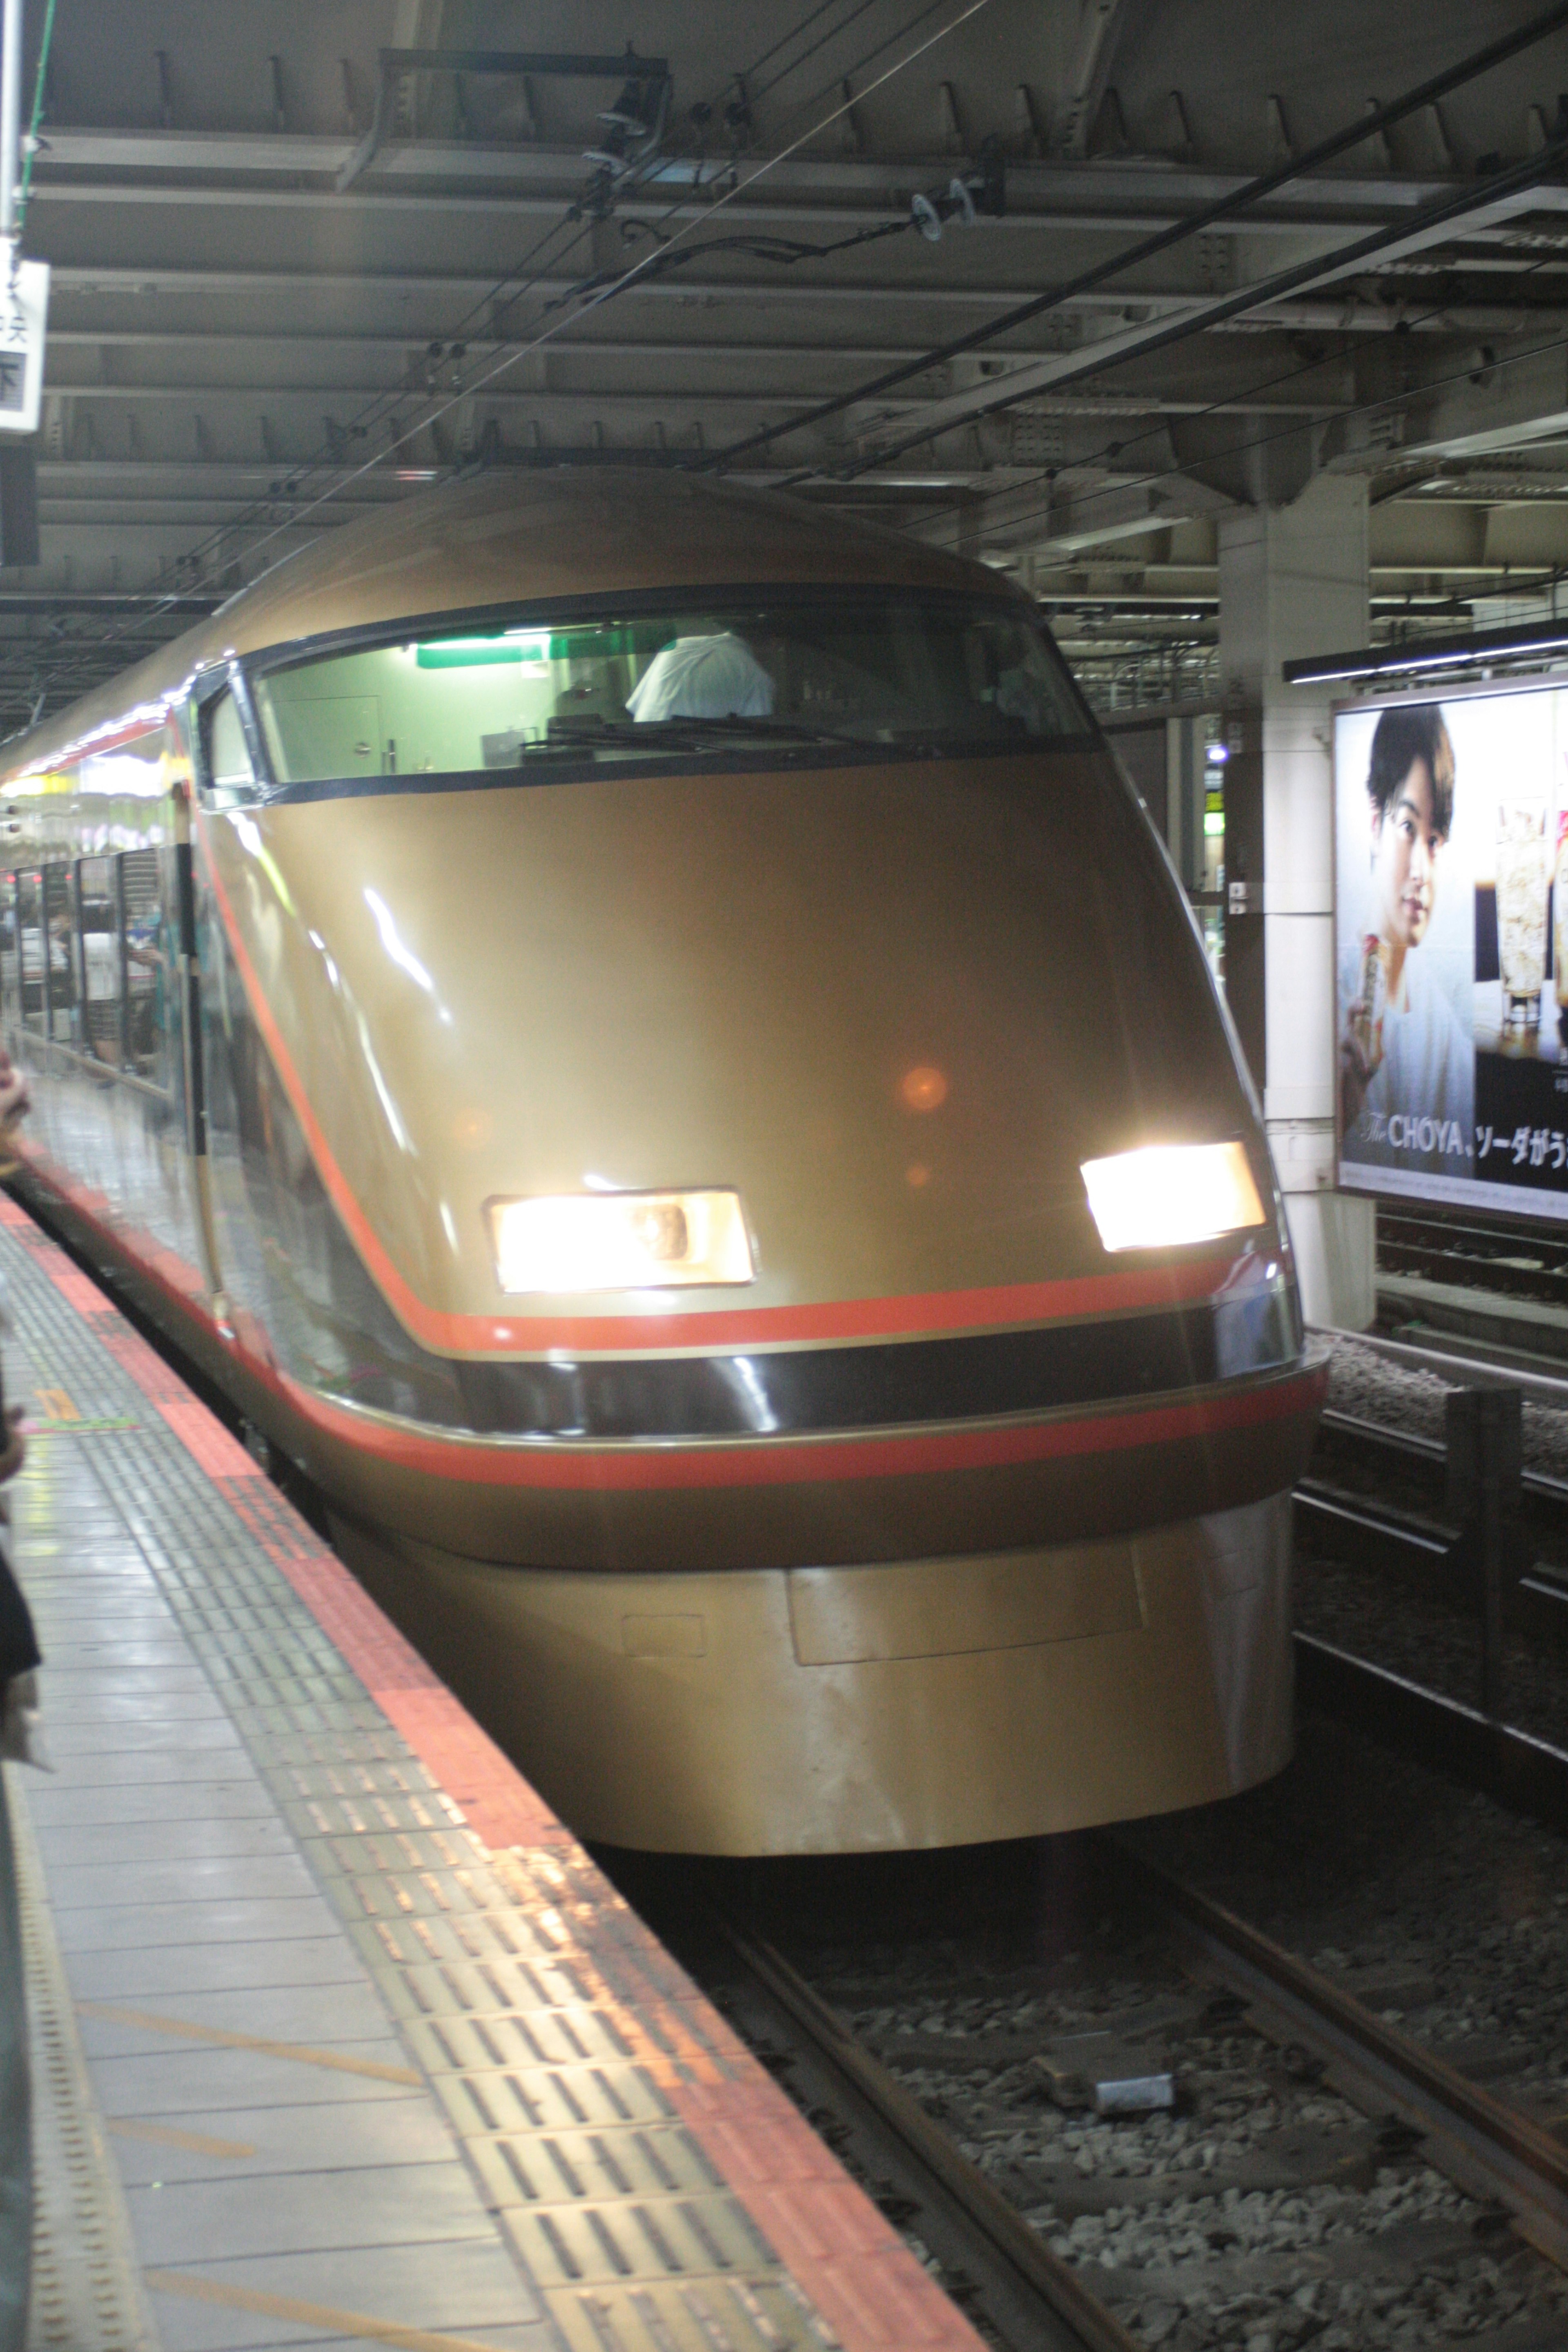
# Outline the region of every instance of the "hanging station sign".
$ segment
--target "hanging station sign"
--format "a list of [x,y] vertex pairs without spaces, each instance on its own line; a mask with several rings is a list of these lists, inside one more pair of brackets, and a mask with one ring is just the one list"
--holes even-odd
[[1568,686],[1548,680],[1431,697],[1388,698],[1336,711],[1334,725],[1336,841],[1336,1027],[1340,1183],[1345,1187],[1568,1221]]
[[[43,382],[46,331],[50,272],[48,264],[36,260],[20,262],[8,284],[0,273],[0,433],[32,434],[37,427]],[[0,272],[4,265],[5,248],[0,245]]]

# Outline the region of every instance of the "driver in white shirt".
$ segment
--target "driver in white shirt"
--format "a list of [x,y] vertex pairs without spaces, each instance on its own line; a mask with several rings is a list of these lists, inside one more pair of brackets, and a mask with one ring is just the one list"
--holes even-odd
[[773,713],[775,681],[742,637],[724,630],[709,635],[678,637],[658,653],[626,703],[634,722],[647,723],[684,718],[767,717]]

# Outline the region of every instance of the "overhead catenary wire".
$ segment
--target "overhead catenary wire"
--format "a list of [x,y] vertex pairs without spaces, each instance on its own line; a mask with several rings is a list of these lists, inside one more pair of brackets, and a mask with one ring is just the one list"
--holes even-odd
[[[338,477],[328,490],[317,493],[282,522],[247,544],[246,554],[267,545],[384,461],[386,457],[431,426],[494,376],[560,331],[562,320],[528,341],[508,342],[506,354],[477,383],[468,383],[429,414],[425,414],[366,463],[344,471],[331,441],[319,446],[311,457],[285,470],[284,481],[276,491],[254,500],[241,515],[227,519],[178,560],[184,571],[217,555],[255,522],[275,513],[280,499],[297,499],[299,491],[329,469]],[[595,222],[583,216],[583,198],[578,196],[563,217],[534,243],[528,255],[472,303],[456,327],[447,330],[445,343],[459,340],[472,320],[492,306],[525,268],[535,267],[535,276],[508,297],[512,303],[521,299],[537,282],[538,268],[557,265],[578,241],[590,233]],[[710,184],[696,181],[668,205],[656,229],[702,197],[704,221],[847,110],[850,100],[845,100],[723,194],[713,199]],[[409,386],[402,385],[379,392],[339,429],[339,437],[362,438],[409,395]],[[925,0],[925,5],[878,42],[847,69],[852,73],[930,17],[946,0]],[[643,272],[652,257],[647,256],[605,286],[601,299],[619,291]],[[868,87],[879,88],[932,45],[929,40]],[[865,12],[865,0],[859,0],[834,29],[840,32]],[[792,108],[784,122],[795,120],[821,99],[821,92]],[[652,166],[646,165],[627,175],[616,194],[634,187]],[[547,256],[546,248],[569,230],[575,230],[565,247]],[[954,26],[987,2],[974,0],[953,21]],[[819,5],[795,29],[795,33],[825,13]],[[784,36],[764,56],[773,56],[795,34]],[[112,643],[122,632],[113,631],[100,642]],[[175,587],[164,603],[175,601],[183,591]],[[667,166],[668,157],[654,158],[654,166]],[[949,26],[933,37],[944,38]]]
[[[1196,232],[1206,221],[1254,201],[1262,193],[1300,174],[1331,151],[1335,152],[1358,144],[1375,132],[1383,121],[1395,120],[1416,106],[1431,103],[1434,96],[1461,82],[1542,37],[1563,22],[1568,22],[1568,5],[1549,10],[1512,34],[1472,56],[1380,111],[1379,117],[1361,117],[1355,123],[1308,154],[1254,183],[1197,215],[1192,215],[1159,234],[1157,240],[1145,240],[1145,248],[1151,242],[1173,243]],[[500,374],[552,339],[563,320],[529,338],[510,342],[506,351],[479,377],[469,379],[448,397],[423,412],[414,423],[395,436],[391,442],[360,465],[342,470],[341,462],[329,454],[326,461],[337,477],[331,486],[295,509],[286,520],[276,523],[259,541],[252,541],[245,552],[253,553],[307,520],[309,516],[386,461],[386,457],[437,423],[462,401],[475,396]],[[727,193],[704,209],[700,222],[705,222],[726,203],[743,194],[758,178],[803,143],[870,93],[863,89],[852,100],[847,98],[789,144],[742,180],[736,176]],[[666,265],[661,257],[668,247],[661,245],[658,255],[644,255],[637,264],[606,278],[601,277],[584,308],[591,309],[632,289]],[[198,557],[211,548],[232,544],[237,534],[247,526],[247,518],[241,517],[218,527],[205,544],[192,552]],[[323,464],[309,460],[303,468],[296,467],[290,477],[285,496],[294,497],[302,480],[325,470]],[[1005,331],[1016,314],[1009,314],[979,331],[977,336],[961,339],[965,344],[988,339]],[[390,387],[376,398],[382,412],[408,398],[409,386]],[[562,236],[573,225],[569,219],[558,224],[531,250],[523,266],[549,244]],[[468,318],[515,280],[517,268],[498,282],[496,287],[469,310]],[[668,209],[666,218],[689,206],[694,197],[705,193],[700,181]],[[945,37],[975,9],[966,8],[931,37],[935,41]],[[900,62],[872,88],[901,70],[931,44],[927,43]],[[896,372],[900,376],[920,372],[931,363],[930,354]],[[826,12],[826,5],[810,11],[796,32],[820,20]],[[278,497],[274,494],[265,500],[258,500],[253,512],[277,511]],[[904,447],[918,446],[931,436],[929,428],[915,430]],[[849,16],[837,20],[832,34],[839,32],[863,10],[858,6]],[[714,464],[728,464],[735,454],[735,449],[714,453]],[[1106,268],[1130,267],[1133,256],[1126,253]],[[680,239],[694,235],[701,223],[689,223],[679,233]],[[931,0],[931,5],[920,12],[915,23],[932,13],[942,0]],[[1068,299],[1057,289],[1045,298],[1035,298],[1036,302]],[[1341,258],[1336,256],[1325,256],[1320,268],[1325,270]],[[1005,391],[1002,388],[994,404],[998,407],[1007,404]],[[788,430],[807,420],[792,419]],[[776,80],[794,68],[794,65],[782,69]],[[863,393],[845,396],[849,399],[863,396]],[[879,227],[894,226],[879,223]],[[710,240],[715,245],[727,241]],[[805,61],[798,58],[794,64]]]
[[[1215,415],[1262,394],[1318,373],[1334,355],[1320,350],[1239,387],[1232,385],[1192,412],[1189,421]],[[1066,468],[1056,464],[1039,467],[995,495],[994,527],[1006,530],[1049,514],[1049,509],[1000,511],[1038,487],[1055,482]],[[1356,405],[1327,401],[1311,419],[1280,426],[1278,434],[1260,436],[1254,432],[1242,441],[1205,453],[1205,462],[1241,454],[1271,440],[1359,413]],[[1074,461],[1072,470],[1086,470],[1124,456],[1129,448],[1161,438],[1167,430],[1163,422],[1139,432],[1118,431],[1117,436]],[[1122,480],[1075,497],[1075,511],[1080,512],[1100,500],[1123,497],[1129,488],[1168,482],[1184,469],[1179,466],[1147,475],[1135,483]],[[1446,299],[1411,315],[1402,313],[1396,327],[1408,332],[1444,316],[1450,306]],[[924,521],[962,512],[963,499],[951,499],[926,508]],[[1556,255],[1545,252],[1526,265],[1522,275],[1529,278],[1555,265]],[[826,478],[816,469],[805,469],[786,480],[786,488]],[[905,449],[935,443],[944,428],[926,428]],[[1359,339],[1348,330],[1341,332],[1339,358],[1349,357]]]
[[[543,267],[555,266],[592,231],[595,220],[584,214],[582,194],[571,199],[565,213],[537,238],[529,250],[471,301],[461,316],[445,328],[438,342],[445,349],[460,342],[474,324],[505,295],[513,303],[532,289]],[[341,425],[340,434],[353,438],[374,427],[386,413],[408,397],[408,385],[384,386]],[[283,496],[293,496],[305,480],[337,463],[331,443],[323,441],[310,456],[288,468]],[[255,501],[246,516],[229,519],[193,552],[204,552],[241,530],[248,519],[275,506],[275,498]],[[820,0],[820,4],[763,55],[771,58],[838,0]],[[644,165],[628,173],[618,194],[641,183],[648,167]],[[668,208],[673,213],[702,191],[694,187]],[[547,249],[565,236],[565,247],[550,255]]]
[[[1313,418],[1296,417],[1267,432],[1252,431],[1240,439],[1205,452],[1204,463],[1243,455],[1310,430],[1395,405],[1411,396],[1409,388],[1364,402],[1326,404]],[[1329,362],[1324,353],[1221,397],[1194,414],[1199,417],[1215,415],[1234,404],[1313,373]],[[1088,491],[1075,498],[1075,513],[1082,514],[1100,502],[1124,497],[1130,490],[1168,484],[1173,478],[1171,468],[1158,468]],[[1122,456],[1130,446],[1158,438],[1163,426],[1107,443],[1082,460],[1085,467]],[[1010,530],[1049,519],[1052,509],[1048,503],[997,514],[994,527]],[[1041,467],[1023,483],[1014,483],[999,497],[998,505],[1027,496],[1034,489],[1055,483],[1061,468]],[[1510,366],[1558,347],[1551,341],[1492,359],[1494,370]],[[1428,379],[1418,388],[1436,391],[1474,376],[1474,360],[1467,360],[1463,366],[1447,375]],[[930,509],[926,519],[960,511],[957,500]],[[1443,313],[1441,304],[1408,321],[1414,327]],[[1531,265],[1532,271],[1547,266],[1543,260]],[[1158,527],[1158,518],[1151,518],[1150,528]]]
[[[1403,220],[1330,253],[1289,267],[1231,294],[1205,302],[1199,310],[1156,328],[1140,340],[1136,355],[1142,357],[1297,291],[1338,278],[1359,264],[1448,222],[1468,218],[1508,195],[1536,185],[1568,157],[1568,131],[1563,131],[1525,162],[1495,173],[1476,188],[1411,214]],[[929,423],[895,446],[835,470],[833,478],[847,481],[929,441],[934,429]],[[962,421],[966,425],[1015,405],[1035,394],[1037,385],[1009,391],[1005,382],[990,395],[968,407]],[[1076,381],[1115,364],[1133,354],[1110,352],[1097,360],[1090,345],[1081,363],[1071,370]]]
[[[1267,433],[1251,435],[1227,447],[1207,452],[1207,459],[1240,455],[1300,433],[1304,427],[1299,417]],[[1404,390],[1375,398],[1334,407],[1326,421],[1342,421],[1395,407],[1410,397]],[[1489,364],[1498,372],[1559,351],[1568,351],[1567,332],[1512,353],[1500,354]],[[1124,496],[1128,491],[1171,480],[1170,470],[1151,471],[1089,494],[1079,503],[1086,508],[1099,499]],[[1475,373],[1474,358],[1469,359],[1448,373],[1425,380],[1422,392],[1436,392],[1471,379]],[[1050,518],[1049,503],[1005,519],[1009,530]],[[1150,519],[1148,529],[1159,528],[1158,517]]]
[[[1184,423],[1212,417],[1281,387],[1316,374],[1338,357],[1348,357],[1355,347],[1355,336],[1348,331],[1342,335],[1340,353],[1317,352],[1240,387],[1231,386],[1185,416]],[[1053,484],[1066,468],[1054,465],[1039,467],[995,495],[994,528],[1009,530],[1050,514],[1050,507],[1005,510],[1040,487]],[[1204,453],[1204,463],[1234,456],[1359,413],[1357,404],[1325,401],[1310,415],[1279,426],[1276,434],[1249,433],[1244,439]],[[1168,429],[1163,422],[1138,432],[1121,432],[1075,461],[1072,470],[1089,470],[1121,457],[1142,443],[1159,441]],[[1100,501],[1124,497],[1129,489],[1181,478],[1180,464],[1076,495],[1074,513],[1081,513]],[[1401,319],[1400,327],[1413,331],[1444,315],[1448,304],[1441,302]],[[961,513],[963,501],[952,499],[927,507],[924,521]],[[1541,256],[1523,273],[1531,277],[1551,265],[1552,257]],[[1408,398],[1408,388],[1393,398]]]
[[[320,445],[312,455],[285,470],[285,481],[264,498],[255,499],[240,515],[229,518],[178,559],[180,568],[185,571],[218,555],[254,522],[275,513],[280,498],[290,499],[324,471],[339,469],[341,464],[330,441]],[[595,226],[595,219],[584,216],[583,196],[574,198],[565,215],[541,236],[523,257],[471,304],[457,325],[447,330],[442,341],[447,346],[460,339],[473,319],[493,306],[498,299],[528,268],[555,266]],[[338,430],[340,437],[361,437],[409,396],[408,385],[388,387],[375,394]],[[110,646],[135,631],[144,631],[148,618],[173,608],[185,592],[178,585],[153,605],[150,611],[88,642],[92,648]],[[714,202],[710,196],[710,184],[698,180],[667,206],[660,222],[650,225],[657,229],[700,197],[704,198],[704,219],[741,191],[736,187]],[[391,444],[393,450],[424,431],[462,400],[470,396],[473,387],[466,385],[431,415],[426,415]],[[333,483],[330,489],[314,497],[303,511],[311,512],[383,461],[391,451],[386,450]],[[865,54],[869,58],[928,18],[944,0],[925,0],[923,6]],[[763,55],[763,60],[774,56],[804,29],[817,21],[837,0],[822,0],[789,33],[780,37]],[[244,551],[249,553],[257,544],[264,545],[295,527],[300,516],[291,514],[288,520],[268,531],[259,542],[252,541]],[[836,36],[864,14],[870,0],[858,0],[833,29]],[[847,110],[842,104],[824,122],[815,125],[783,152],[789,153]],[[46,677],[29,724],[35,722],[53,687],[53,679]],[[645,165],[627,174],[616,194],[638,184],[649,166]],[[546,257],[546,249],[567,231],[574,231],[564,248]],[[510,296],[511,302],[521,299],[538,281],[538,268],[534,276]],[[818,91],[816,98],[800,102],[784,119],[787,124],[823,95]],[[775,154],[748,178],[748,185],[783,158]],[[44,86],[41,63],[37,105],[41,107]],[[665,167],[670,159],[666,155],[653,159],[656,165]],[[513,351],[512,357],[521,358],[531,344]],[[80,641],[72,641],[72,655],[83,650]],[[755,70],[754,66],[742,69],[742,79]],[[849,71],[858,71],[865,58]]]
[[20,185],[16,204],[16,233],[19,241],[24,229],[30,195],[35,157],[39,145],[39,131],[47,85],[47,75],[58,0],[47,0],[36,75],[34,97],[23,156]]
[[947,341],[792,418],[746,436],[705,461],[715,469],[731,466],[739,458],[896,387],[1100,287],[1129,269],[1254,206],[1272,194],[1568,26],[1568,5],[1558,4],[1384,106],[1373,110],[1326,140],[1068,280],[1018,303],[979,328]]
[[[758,103],[804,66],[809,58],[847,30],[849,26],[879,4],[879,0],[857,0],[848,14],[771,79],[753,89],[750,86],[759,68],[754,63],[740,79],[751,103]],[[848,70],[852,73],[858,68],[852,67]]]
[[[533,352],[555,339],[572,320],[563,312],[530,339],[512,347],[477,379],[446,399],[393,438],[386,449],[345,472],[342,478],[305,503],[300,509],[251,542],[247,551],[252,554],[299,525],[304,519],[383,463],[386,455],[415,437]],[[702,215],[704,221],[741,196],[847,110],[856,100],[843,100],[742,179],[738,178]],[[989,0],[965,0],[947,22],[870,84],[862,97],[889,82],[989,4]],[[598,308],[642,275],[654,257],[645,256],[582,307],[587,311]],[[671,237],[672,244],[696,227],[695,222]],[[932,13],[930,6],[921,11],[922,18]]]

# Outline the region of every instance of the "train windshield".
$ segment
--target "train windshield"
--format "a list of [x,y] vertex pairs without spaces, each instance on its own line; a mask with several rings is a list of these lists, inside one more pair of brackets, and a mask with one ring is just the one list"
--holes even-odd
[[699,604],[579,619],[506,621],[478,633],[443,634],[361,646],[282,666],[258,665],[251,684],[276,786],[364,776],[657,764],[703,760],[989,755],[1093,735],[1092,722],[1048,637],[1026,608],[1002,599],[826,593],[762,602]]

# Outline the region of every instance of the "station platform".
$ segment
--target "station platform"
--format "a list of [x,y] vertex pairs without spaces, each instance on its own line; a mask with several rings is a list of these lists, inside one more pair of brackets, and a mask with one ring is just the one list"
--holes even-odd
[[254,2352],[269,2346],[378,2344],[415,2352],[958,2352],[980,2342],[894,2231],[556,1819],[211,1412],[16,1203],[0,1197],[0,1256],[13,1326],[4,1343],[7,1397],[29,1408],[29,1460],[11,1496],[17,1560],[46,1654],[42,1713],[54,1773],[5,1766],[24,1906],[39,2199],[30,2351]]

